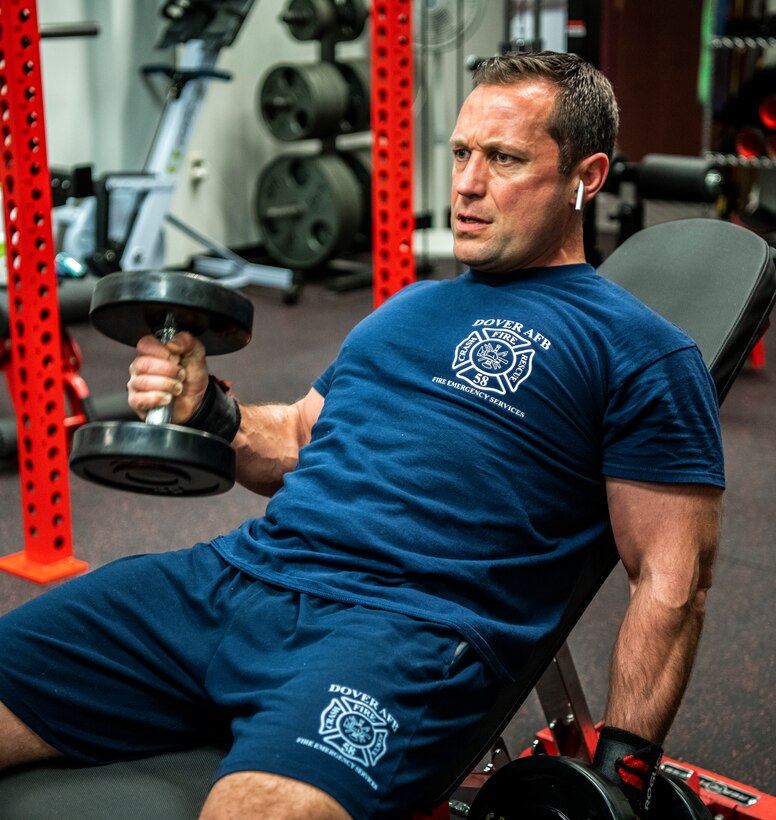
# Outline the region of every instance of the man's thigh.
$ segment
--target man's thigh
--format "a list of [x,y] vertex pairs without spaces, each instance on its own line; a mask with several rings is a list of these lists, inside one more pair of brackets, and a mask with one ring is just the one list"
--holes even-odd
[[[221,778],[240,772],[265,772],[308,784],[328,795],[353,817],[398,820],[412,804],[422,784],[445,764],[451,743],[462,743],[490,704],[497,686],[477,656],[452,629],[395,613],[319,600],[312,596],[279,590],[263,602],[259,596],[234,619],[213,663],[207,684],[213,698],[232,714],[233,747],[219,769]],[[274,645],[264,645],[262,635],[274,636]],[[261,668],[250,669],[252,657]]]
[[42,595],[0,619],[0,701],[37,736],[63,754],[85,763],[101,763],[136,757],[205,740],[214,730],[214,718],[201,682],[219,640],[227,607],[235,604],[229,599],[230,579],[239,575],[206,545],[191,550],[121,559]]
[[59,756],[58,752],[30,729],[0,702],[0,769]]
[[210,793],[200,816],[200,820],[231,820],[238,817],[242,820],[297,820],[302,817],[308,820],[349,820],[350,816],[336,801],[324,792],[307,784],[280,776],[256,772],[239,772],[225,777],[218,782]]

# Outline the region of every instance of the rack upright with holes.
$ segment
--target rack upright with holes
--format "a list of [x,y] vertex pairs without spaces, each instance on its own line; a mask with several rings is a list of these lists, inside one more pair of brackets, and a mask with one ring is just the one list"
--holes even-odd
[[16,413],[18,435],[24,550],[0,558],[0,569],[41,583],[55,580],[86,570],[87,564],[73,557],[65,417],[61,339],[51,217],[51,188],[46,146],[37,10],[34,0],[0,0],[0,115],[3,140],[2,175],[4,220],[7,246],[9,299],[10,351],[0,351],[11,358],[9,381]]

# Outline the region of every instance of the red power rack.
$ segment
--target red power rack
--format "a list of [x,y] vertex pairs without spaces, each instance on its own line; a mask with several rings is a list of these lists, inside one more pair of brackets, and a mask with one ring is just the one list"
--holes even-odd
[[371,11],[371,120],[373,139],[372,155],[373,273],[375,308],[415,278],[415,268],[413,246],[414,217],[413,202],[413,59],[411,29],[411,3],[407,0],[374,0]]
[[10,351],[2,351],[10,357],[9,379],[17,421],[24,541],[24,550],[0,559],[0,569],[42,583],[84,571],[88,564],[73,557],[60,324],[51,219],[51,189],[46,147],[37,9],[34,0],[0,0],[0,128],[2,132],[2,183],[8,271]]

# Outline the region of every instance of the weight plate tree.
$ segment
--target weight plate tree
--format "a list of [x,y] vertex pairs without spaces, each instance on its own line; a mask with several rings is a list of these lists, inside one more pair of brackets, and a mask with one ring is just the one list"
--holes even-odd
[[[234,485],[235,459],[231,445],[216,435],[170,423],[174,404],[149,411],[145,422],[95,422],[84,425],[75,432],[69,466],[79,477],[113,488],[163,496],[198,496],[218,494],[229,490]],[[96,284],[89,317],[96,328],[114,340],[133,346],[143,335],[153,334],[166,343],[179,331],[188,331],[202,342],[208,356],[232,352],[246,345],[251,339],[253,305],[246,297],[205,277],[180,271],[118,273],[107,275]]]
[[357,148],[352,156],[337,149],[337,137],[370,130],[370,66],[366,57],[341,62],[335,59],[335,43],[359,37],[369,16],[365,0],[290,0],[281,18],[295,39],[321,41],[321,62],[313,64],[280,64],[270,69],[258,87],[256,104],[259,118],[275,138],[289,142],[320,140],[320,153],[313,155],[309,150],[272,158],[263,168],[257,179],[254,211],[264,247],[275,263],[302,272],[321,268],[336,256],[368,249],[371,241],[371,163],[360,159]]
[[274,258],[288,267],[302,270],[315,268],[334,256],[349,250],[361,223],[362,210],[369,207],[369,201],[363,201],[363,191],[354,172],[344,160],[335,154],[307,156],[282,156],[268,166],[260,178],[256,196],[256,215],[267,249]]

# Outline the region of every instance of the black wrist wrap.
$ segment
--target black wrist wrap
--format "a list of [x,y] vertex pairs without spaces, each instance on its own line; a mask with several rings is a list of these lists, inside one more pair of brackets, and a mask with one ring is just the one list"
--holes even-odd
[[609,779],[620,787],[637,813],[644,818],[648,816],[654,782],[662,755],[662,749],[655,744],[639,736],[617,728],[604,726],[601,731],[592,764]]
[[238,403],[229,392],[229,385],[211,375],[202,401],[197,409],[184,426],[204,431],[217,436],[229,442],[233,440],[240,426],[241,420],[241,415]]

